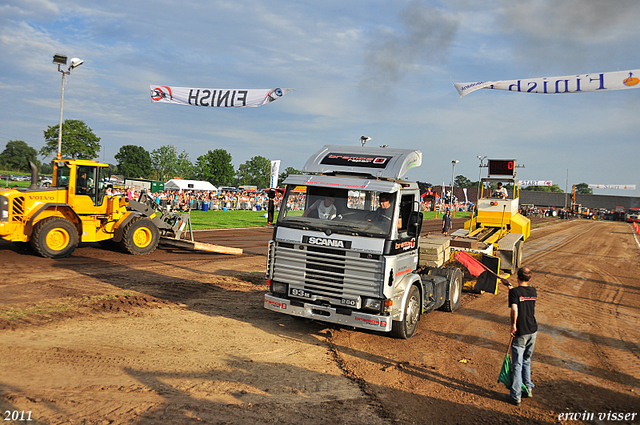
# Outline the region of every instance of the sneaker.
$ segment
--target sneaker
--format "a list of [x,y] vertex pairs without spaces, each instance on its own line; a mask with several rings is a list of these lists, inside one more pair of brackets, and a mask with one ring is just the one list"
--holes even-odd
[[523,396],[530,398],[534,397],[533,396],[532,388],[528,388],[527,391],[523,391]]
[[517,400],[512,398],[510,395],[506,395],[506,401],[511,404],[515,406],[520,406],[521,404],[521,400]]

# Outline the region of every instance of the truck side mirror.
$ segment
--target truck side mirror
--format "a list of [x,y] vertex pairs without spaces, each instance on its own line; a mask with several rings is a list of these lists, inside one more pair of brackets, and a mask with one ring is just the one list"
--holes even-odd
[[417,211],[413,211],[410,216],[407,231],[409,237],[414,237],[420,234],[421,232],[423,221],[423,216],[422,212]]

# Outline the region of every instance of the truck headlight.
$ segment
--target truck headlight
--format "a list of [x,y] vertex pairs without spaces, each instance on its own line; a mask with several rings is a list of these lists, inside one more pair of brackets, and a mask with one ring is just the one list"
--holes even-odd
[[276,282],[272,281],[271,286],[271,292],[274,293],[279,293],[286,294],[287,292],[287,284],[279,282]]
[[381,307],[381,300],[377,299],[366,298],[364,301],[364,305],[363,308],[379,311],[380,311]]

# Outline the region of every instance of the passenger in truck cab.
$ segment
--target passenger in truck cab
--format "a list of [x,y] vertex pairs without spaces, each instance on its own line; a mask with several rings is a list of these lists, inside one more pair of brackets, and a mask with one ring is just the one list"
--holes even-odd
[[337,210],[334,204],[335,198],[331,196],[327,196],[323,200],[319,199],[311,205],[308,209],[304,211],[303,216],[304,218],[315,212],[317,213],[317,218],[331,220],[335,218],[337,213]]

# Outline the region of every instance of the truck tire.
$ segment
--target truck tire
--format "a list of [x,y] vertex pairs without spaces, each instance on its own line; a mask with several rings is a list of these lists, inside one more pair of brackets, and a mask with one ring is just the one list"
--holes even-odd
[[73,253],[77,246],[79,239],[77,229],[73,223],[66,219],[59,217],[50,217],[40,221],[34,226],[31,238],[31,245],[35,252],[44,257],[49,258],[62,258],[67,257]]
[[444,268],[435,269],[431,271],[431,275],[444,276],[447,280],[447,290],[445,304],[439,309],[449,312],[456,311],[459,307],[462,290],[463,278],[463,274],[459,268],[455,267],[446,267]]
[[120,242],[121,247],[127,252],[134,255],[144,255],[149,254],[155,250],[159,242],[159,232],[157,228],[149,218],[141,217],[135,217],[128,222],[123,230],[122,240]]
[[420,292],[416,285],[412,285],[408,296],[404,311],[403,320],[401,321],[393,321],[391,334],[396,338],[407,339],[414,335],[420,317],[421,307]]

